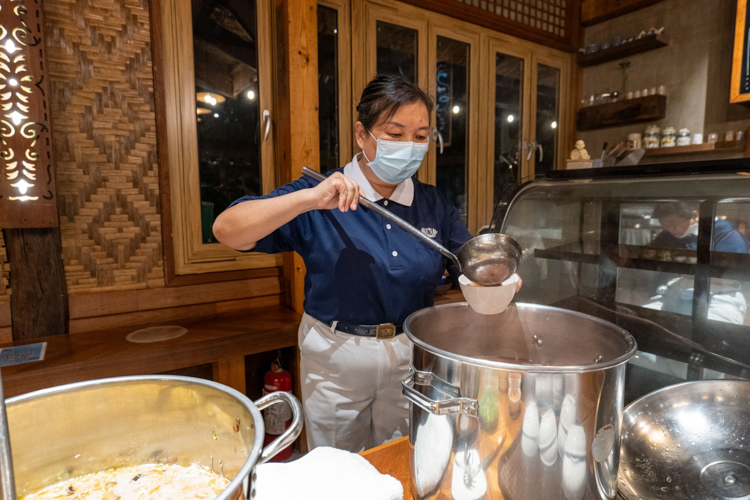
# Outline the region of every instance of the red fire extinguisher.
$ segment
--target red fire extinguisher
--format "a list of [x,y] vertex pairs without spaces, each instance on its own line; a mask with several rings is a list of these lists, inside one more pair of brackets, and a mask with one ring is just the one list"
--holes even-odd
[[[291,408],[285,403],[277,403],[264,410],[265,436],[264,445],[267,445],[279,436],[291,425],[292,419]],[[276,360],[271,365],[271,370],[265,374],[264,383],[263,395],[278,391],[292,392],[292,376],[290,372],[282,368],[280,360]],[[291,457],[292,451],[292,444],[271,459],[272,462],[278,462],[283,461]]]

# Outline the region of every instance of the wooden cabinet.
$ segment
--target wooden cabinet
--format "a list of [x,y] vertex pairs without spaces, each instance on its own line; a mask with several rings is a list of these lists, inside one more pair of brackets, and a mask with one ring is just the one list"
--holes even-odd
[[429,151],[418,174],[421,181],[436,185],[459,209],[470,231],[475,233],[490,221],[494,206],[504,190],[538,174],[562,167],[570,120],[569,87],[573,62],[573,55],[393,0],[352,0],[352,105],[356,106],[363,88],[377,73],[400,73],[412,79],[429,92],[437,104],[432,116],[432,138]]

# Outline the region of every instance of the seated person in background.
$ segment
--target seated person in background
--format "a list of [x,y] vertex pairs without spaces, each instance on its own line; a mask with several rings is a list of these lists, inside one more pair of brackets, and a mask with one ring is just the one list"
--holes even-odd
[[[664,203],[657,205],[651,218],[658,219],[663,229],[650,245],[659,247],[696,250],[698,234],[698,203]],[[747,303],[740,282],[726,279],[711,278],[708,319],[735,324],[744,324],[747,309]],[[692,310],[694,283],[694,276],[682,276],[670,280],[656,289],[656,294],[643,306],[647,308],[690,315]],[[747,254],[749,250],[748,240],[730,223],[724,220],[716,220],[714,224],[713,237],[713,250],[718,252],[741,253]]]
[[[692,203],[680,202],[678,203],[662,203],[657,205],[652,215],[653,219],[658,219],[663,229],[661,233],[653,240],[652,245],[665,248],[697,249],[698,227],[698,203]],[[750,250],[747,239],[729,222],[724,220],[716,220],[714,224],[713,237],[713,250],[718,252],[739,253],[747,254]]]

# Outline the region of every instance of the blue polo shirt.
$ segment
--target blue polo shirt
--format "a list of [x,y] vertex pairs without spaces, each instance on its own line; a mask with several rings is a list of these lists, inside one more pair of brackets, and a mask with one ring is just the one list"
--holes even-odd
[[[259,241],[253,251],[268,253],[295,251],[300,254],[306,265],[304,309],[309,315],[323,322],[339,321],[359,325],[372,325],[384,323],[402,324],[411,312],[433,305],[434,291],[448,264],[447,258],[382,216],[360,205],[356,211],[315,210],[302,214]],[[410,179],[399,185],[390,200],[384,199],[369,185],[355,158],[347,167],[328,172],[342,172],[360,185],[369,199],[378,203],[435,239],[455,253],[471,237],[455,207],[433,186]],[[316,185],[316,181],[304,177],[276,189],[268,195],[253,197],[247,196],[233,202],[231,206],[244,201],[276,197]]]

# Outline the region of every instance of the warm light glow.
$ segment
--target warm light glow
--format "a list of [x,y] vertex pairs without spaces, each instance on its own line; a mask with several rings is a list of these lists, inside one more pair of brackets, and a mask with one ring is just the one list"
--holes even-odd
[[641,227],[640,224],[635,224],[635,228],[640,228]]
[[650,433],[649,437],[652,443],[660,443],[665,440],[664,432],[662,431],[657,430]]
[[458,114],[460,110],[459,106],[458,105],[454,105],[452,110],[454,114]]
[[15,79],[12,78],[8,80],[8,83],[12,86],[16,86],[18,85],[18,81]]
[[255,96],[255,94],[253,90],[248,90],[247,94],[247,98],[250,100],[254,100]]
[[13,53],[18,49],[15,45],[13,41],[9,39],[5,42],[4,46],[7,52]]
[[12,187],[17,187],[19,191],[22,195],[26,193],[28,188],[33,186],[22,179],[22,180],[15,184],[11,184]]
[[550,126],[551,126],[552,129],[556,129],[557,127],[557,122],[555,121],[553,121]]
[[22,121],[23,120],[28,118],[16,111],[14,111],[14,112],[7,116],[12,119],[12,120],[15,125],[19,125]]
[[511,123],[513,122],[515,118],[514,115],[510,114],[509,116],[508,114],[507,120],[510,124]]
[[217,104],[225,102],[224,96],[215,93],[207,92],[198,92],[196,95],[196,99],[201,102],[214,106]]

